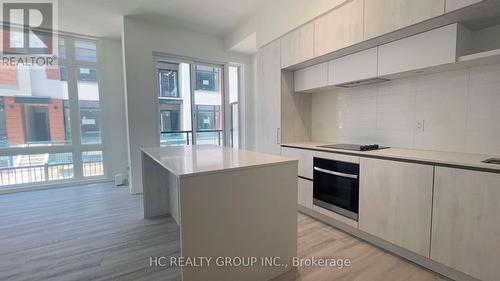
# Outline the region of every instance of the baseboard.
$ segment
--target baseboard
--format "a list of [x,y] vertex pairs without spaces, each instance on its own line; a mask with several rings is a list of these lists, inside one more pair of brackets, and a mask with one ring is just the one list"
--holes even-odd
[[325,215],[305,207],[299,205],[298,208],[299,212],[323,222],[351,235],[359,238],[383,250],[390,252],[407,260],[446,277],[458,281],[481,281],[466,274],[444,265],[423,256],[417,254],[367,233],[344,223],[336,220]]

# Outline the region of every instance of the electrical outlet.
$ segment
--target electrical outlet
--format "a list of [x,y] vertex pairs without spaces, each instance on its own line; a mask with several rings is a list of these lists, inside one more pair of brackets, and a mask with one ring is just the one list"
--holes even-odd
[[423,132],[425,128],[425,120],[421,119],[422,120],[417,120],[416,125],[416,130],[420,132]]

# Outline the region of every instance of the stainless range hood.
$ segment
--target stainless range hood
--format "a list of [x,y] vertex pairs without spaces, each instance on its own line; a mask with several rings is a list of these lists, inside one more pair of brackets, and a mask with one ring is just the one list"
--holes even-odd
[[386,82],[391,80],[384,78],[369,78],[371,79],[367,79],[350,82],[341,84],[335,85],[335,87],[350,88],[358,87],[363,86],[371,85]]

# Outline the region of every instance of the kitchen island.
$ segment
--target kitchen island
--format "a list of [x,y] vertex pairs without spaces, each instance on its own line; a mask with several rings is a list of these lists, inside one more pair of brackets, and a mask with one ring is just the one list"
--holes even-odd
[[[292,269],[292,258],[297,255],[297,160],[276,156],[212,145],[143,148],[142,153],[144,215],[147,218],[170,214],[180,226],[180,257],[189,258],[205,257],[212,258],[210,265],[196,266],[185,266],[181,268],[182,280],[268,280]],[[257,259],[251,266],[236,266],[227,262],[236,261],[230,258]],[[274,265],[262,264],[262,260],[273,261]],[[221,258],[230,260],[221,263]]]

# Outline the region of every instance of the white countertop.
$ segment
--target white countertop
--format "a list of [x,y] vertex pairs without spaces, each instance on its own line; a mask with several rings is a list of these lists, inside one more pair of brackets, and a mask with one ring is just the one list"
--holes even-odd
[[295,143],[285,143],[281,145],[285,146],[335,152],[344,153],[362,156],[367,156],[387,158],[425,162],[448,165],[467,167],[500,171],[500,165],[483,163],[481,161],[492,158],[500,158],[500,156],[485,155],[479,154],[460,153],[436,151],[411,149],[395,148],[390,148],[371,151],[356,151],[342,150],[320,147],[317,146],[330,145],[334,143],[306,142],[297,142]]
[[275,165],[280,164],[298,162],[296,160],[289,158],[226,147],[222,147],[214,145],[196,145],[192,146],[162,147],[142,148],[142,151],[172,173],[180,177],[198,175],[207,173],[211,173],[262,166]]

